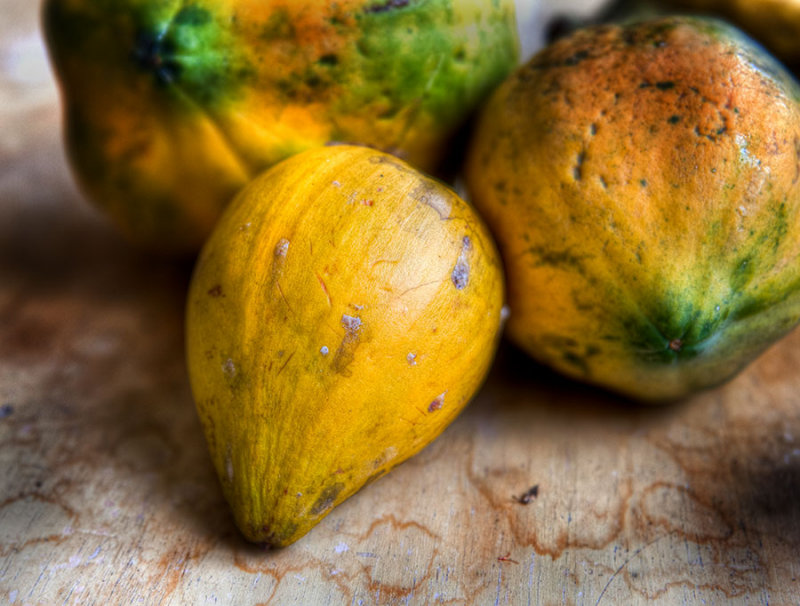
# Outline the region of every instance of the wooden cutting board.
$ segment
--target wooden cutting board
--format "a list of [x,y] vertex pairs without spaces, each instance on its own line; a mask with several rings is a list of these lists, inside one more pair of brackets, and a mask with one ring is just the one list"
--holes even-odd
[[191,265],[170,263],[130,249],[78,195],[63,159],[57,96],[37,31],[35,2],[3,0],[0,28],[0,603],[27,604],[638,604],[797,604],[800,595],[800,331],[783,340],[730,384],[676,405],[645,409],[556,377],[505,344],[485,387],[460,418],[430,448],[346,502],[296,545],[274,553],[246,544],[236,532],[212,470],[189,391],[183,354],[183,307]]

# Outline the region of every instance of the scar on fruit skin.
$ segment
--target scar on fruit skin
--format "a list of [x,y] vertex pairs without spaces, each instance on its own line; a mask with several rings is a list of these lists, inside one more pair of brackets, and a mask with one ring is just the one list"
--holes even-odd
[[335,483],[322,491],[322,492],[312,507],[310,511],[312,515],[319,515],[332,507],[336,499],[344,488],[344,483]]
[[428,412],[433,412],[441,409],[443,405],[446,392],[443,392],[436,397],[428,406]]
[[468,285],[469,279],[470,267],[469,258],[472,247],[470,236],[464,236],[462,240],[462,246],[461,251],[451,274],[451,279],[454,285],[457,290],[463,290]]
[[277,258],[285,258],[287,255],[290,242],[287,238],[281,238],[276,245],[274,252],[274,256]]
[[325,295],[329,307],[332,307],[332,300],[329,292],[327,286],[322,277],[318,272],[316,274],[317,279]]
[[279,282],[279,278],[281,277],[290,245],[290,241],[285,238],[281,238],[277,243],[273,251],[274,258],[271,270],[271,275],[270,280],[273,288],[277,289],[279,295],[284,302],[287,308],[292,309],[284,294]]
[[345,330],[345,334],[334,356],[332,363],[334,371],[345,376],[350,376],[350,372],[346,368],[354,359],[355,350],[359,345],[361,336],[360,335],[363,325],[362,321],[360,317],[343,314],[341,318],[341,325]]
[[413,199],[426,205],[435,211],[439,216],[441,220],[450,220],[451,206],[447,198],[440,193],[436,188],[433,183],[426,181],[420,181],[419,185],[414,188],[409,195]]

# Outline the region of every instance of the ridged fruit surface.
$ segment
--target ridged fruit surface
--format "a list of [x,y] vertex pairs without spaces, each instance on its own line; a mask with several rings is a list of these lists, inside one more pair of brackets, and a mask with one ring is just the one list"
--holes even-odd
[[203,249],[193,276],[188,302],[187,325],[188,366],[195,400],[216,469],[240,530],[250,540],[278,547],[294,542],[346,498],[428,444],[457,416],[479,387],[492,360],[500,330],[504,275],[491,236],[472,208],[449,189],[392,156],[363,147],[337,146],[312,149],[277,164],[242,190],[226,212]]
[[575,33],[540,52],[498,89],[483,113],[467,158],[466,175],[474,202],[494,232],[506,264],[510,313],[508,332],[517,343],[537,359],[570,376],[644,400],[674,399],[728,379],[800,319],[800,220],[800,116],[797,85],[784,69],[738,31],[716,20],[672,17],[649,21],[592,27]]
[[190,3],[173,0],[46,0],[43,15],[46,38],[64,102],[67,149],[78,179],[88,197],[107,211],[129,238],[156,250],[196,253],[228,200],[256,173],[295,152],[331,141],[364,144],[396,153],[425,170],[433,170],[447,152],[447,141],[479,101],[516,66],[517,42],[513,1],[450,0],[197,0]]

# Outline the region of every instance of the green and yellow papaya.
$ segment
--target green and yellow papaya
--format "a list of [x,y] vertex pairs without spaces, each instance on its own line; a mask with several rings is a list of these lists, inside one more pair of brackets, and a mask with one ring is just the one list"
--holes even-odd
[[675,399],[728,379],[799,321],[800,303],[800,113],[798,85],[784,68],[738,30],[715,19],[669,17],[620,25],[605,25],[582,29],[542,50],[503,84],[485,107],[469,150],[465,174],[475,204],[493,230],[506,264],[510,313],[508,332],[513,340],[540,361],[568,375],[643,400]]
[[447,142],[478,102],[515,67],[518,44],[512,0],[341,0],[334,2],[319,0],[46,0],[43,11],[44,32],[63,98],[68,155],[82,188],[134,240],[156,250],[196,253],[228,200],[256,173],[295,152],[332,141],[358,143],[390,151],[427,171],[433,171],[447,151]]

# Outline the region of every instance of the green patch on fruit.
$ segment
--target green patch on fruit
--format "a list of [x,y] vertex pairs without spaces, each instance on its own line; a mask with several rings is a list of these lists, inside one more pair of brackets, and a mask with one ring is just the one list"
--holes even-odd
[[[423,107],[435,118],[446,118],[451,111],[453,95],[473,103],[489,92],[507,74],[507,66],[516,62],[517,44],[514,34],[514,14],[509,10],[499,12],[496,8],[493,20],[474,23],[457,12],[451,2],[443,0],[416,1],[386,0],[370,4],[357,17],[361,35],[355,44],[359,58],[354,60],[364,71],[364,85],[349,95],[348,103],[357,104],[379,97],[391,98],[394,113],[413,104]],[[476,81],[486,81],[487,85],[480,87],[473,86]],[[477,45],[474,39],[464,43],[472,36],[477,37]],[[426,57],[422,65],[419,57]]]
[[157,84],[174,85],[197,104],[206,109],[213,109],[228,100],[235,98],[239,90],[253,79],[255,71],[235,45],[229,34],[230,28],[220,21],[220,17],[197,5],[190,4],[180,9],[171,18],[158,22],[138,25],[133,54],[140,68],[153,73]]

